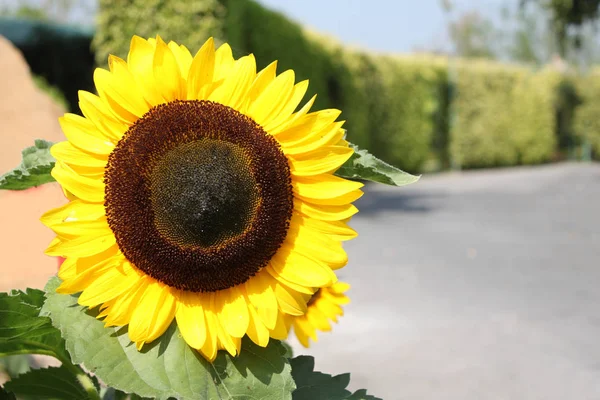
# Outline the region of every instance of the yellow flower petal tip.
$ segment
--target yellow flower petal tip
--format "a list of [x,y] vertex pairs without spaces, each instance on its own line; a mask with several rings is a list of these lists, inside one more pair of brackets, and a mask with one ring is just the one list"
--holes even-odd
[[344,282],[338,282],[328,287],[319,288],[311,298],[308,304],[308,309],[304,315],[294,317],[290,317],[294,332],[299,341],[303,346],[309,348],[311,338],[314,342],[318,341],[317,331],[327,332],[332,330],[331,322],[337,323],[338,317],[343,315],[343,310],[341,306],[349,303],[350,299],[344,294],[351,286]]

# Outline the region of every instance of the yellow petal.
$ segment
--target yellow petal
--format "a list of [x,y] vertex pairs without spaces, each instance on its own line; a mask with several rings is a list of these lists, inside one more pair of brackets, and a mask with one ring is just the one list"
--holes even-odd
[[248,336],[253,342],[262,347],[266,347],[269,341],[269,331],[262,322],[258,316],[252,305],[248,306],[250,316],[249,321],[249,325],[247,331]]
[[224,43],[215,51],[215,57],[214,80],[217,81],[229,75],[230,69],[233,67],[234,61],[231,48],[227,43]]
[[[292,222],[292,226],[288,232],[284,245],[291,247],[298,253],[303,256],[320,262],[332,269],[337,269],[341,268],[347,264],[348,258],[339,240],[332,239],[329,235],[325,234],[314,229],[306,229],[303,225],[295,227]],[[321,287],[330,285],[312,285]]]
[[249,317],[247,303],[245,298],[237,286],[215,293],[215,301],[216,307],[215,309],[218,313],[219,319],[227,334],[236,337],[243,337],[248,327]]
[[253,55],[249,55],[241,58],[235,62],[228,76],[225,78],[223,83],[208,96],[208,100],[217,102],[237,110],[241,110],[247,99],[246,95],[256,75],[256,63]]
[[237,338],[233,337],[226,332],[224,328],[221,324],[217,324],[217,328],[218,348],[226,350],[231,356],[235,356],[239,354],[240,348],[241,338]]
[[290,166],[291,172],[294,176],[312,176],[321,174],[334,172],[351,157],[354,152],[352,148],[340,146],[326,146],[317,149],[313,152],[299,156],[293,156],[288,158]]
[[321,130],[317,130],[302,134],[301,132],[297,132],[303,139],[299,141],[288,141],[278,138],[286,154],[289,155],[298,156],[307,153],[311,153],[318,149],[318,148],[330,145],[339,145],[345,134],[345,131],[341,127],[345,121],[341,121],[331,124],[328,128]]
[[314,294],[315,290],[317,290],[312,287],[308,287],[289,281],[282,277],[271,265],[267,265],[265,269],[268,273],[280,283],[284,285],[288,289],[294,290],[297,292],[306,294],[310,295]]
[[322,174],[324,175],[312,176],[307,176],[297,177],[292,182],[293,191],[302,199],[314,199],[321,200],[339,197],[352,192],[364,186],[363,183],[352,181],[329,174]]
[[285,129],[276,134],[276,139],[286,147],[292,146],[296,146],[310,142],[316,141],[326,135],[330,135],[332,128],[336,134],[343,124],[343,121],[335,122],[341,113],[341,111],[336,109],[326,109],[298,116],[295,116],[295,121]]
[[297,327],[305,334],[316,342],[317,340],[316,330],[315,327],[310,324],[306,318],[299,318],[294,321],[294,328],[296,333],[296,327]]
[[175,298],[169,287],[159,282],[155,281],[150,283],[144,292],[134,310],[129,323],[128,333],[130,338],[133,342],[151,342],[160,336],[170,325],[175,315]]
[[273,329],[275,325],[278,312],[278,306],[276,297],[273,289],[271,285],[271,280],[266,272],[267,271],[262,271],[248,280],[245,284],[246,293],[250,302],[255,308],[259,317],[265,326],[269,329]]
[[338,282],[329,288],[328,287],[328,291],[334,293],[341,294],[349,290],[351,287],[348,283],[342,282]]
[[283,107],[275,117],[270,121],[264,125],[264,129],[268,132],[277,128],[282,124],[287,122],[302,100],[308,88],[308,80],[306,80],[298,83],[294,86],[290,97],[286,102]]
[[293,114],[288,120],[276,127],[270,129],[269,133],[273,135],[278,135],[283,132],[294,127],[300,123],[307,114],[314,104],[316,99],[317,95],[314,95],[302,108]]
[[86,203],[79,200],[75,200],[60,207],[51,210],[43,214],[40,219],[43,224],[49,227],[65,222],[74,221],[94,221],[105,217],[105,209],[102,204],[90,203]]
[[327,198],[323,199],[311,198],[304,198],[300,197],[299,199],[303,201],[312,205],[340,206],[345,206],[355,201],[360,198],[364,194],[362,190],[358,189],[345,194],[335,197]]
[[189,51],[184,45],[179,45],[171,40],[168,44],[169,48],[175,57],[180,70],[180,77],[187,78],[190,66],[192,62],[192,57]]
[[306,316],[308,323],[315,327],[319,330],[324,331],[331,331],[331,325],[328,320],[326,316],[319,310],[315,307],[311,307],[309,311]]
[[[61,263],[57,276],[63,281],[71,279],[76,276],[76,264],[77,258],[67,258]],[[50,245],[51,246],[61,240],[56,237]]]
[[144,97],[149,104],[154,106],[165,102],[160,94],[154,80],[153,65],[153,61],[156,44],[137,36],[133,36],[130,46],[130,50],[127,58],[127,62],[130,70],[133,74],[135,79],[142,91]]
[[307,307],[308,296],[294,291],[286,289],[283,285],[279,283],[275,283],[275,293],[278,300],[280,310],[286,314],[295,315],[302,315],[306,313]]
[[212,83],[215,66],[215,56],[214,41],[212,37],[207,40],[194,57],[188,72],[187,85],[187,99],[197,99],[199,93],[203,86]]
[[185,291],[181,291],[179,297],[179,302],[176,314],[177,324],[182,335],[187,344],[196,349],[202,348],[205,343],[207,335],[207,330],[202,300],[208,299],[207,295]]
[[309,339],[307,334],[304,330],[304,325],[298,324],[295,320],[293,324],[294,328],[294,332],[300,343],[306,348],[310,347]]
[[74,194],[77,198],[94,203],[103,203],[105,186],[103,181],[99,179],[94,179],[78,175],[72,168],[61,162],[57,161],[54,168],[52,169],[51,174],[61,185],[66,190]]
[[347,204],[338,206],[330,205],[322,205],[312,204],[299,199],[294,199],[294,210],[308,217],[326,221],[330,221],[345,220],[351,217],[359,211],[353,204]]
[[306,218],[295,213],[292,218],[295,222],[303,226],[310,231],[314,231],[323,233],[329,236],[333,239],[341,241],[349,240],[354,238],[358,235],[355,230],[349,227],[345,222],[339,221],[322,221],[310,218]]
[[249,91],[248,96],[252,103],[262,92],[276,77],[277,61],[274,61],[258,73]]
[[135,310],[146,290],[148,286],[150,279],[146,277],[142,277],[134,286],[120,296],[110,302],[108,306],[101,314],[102,315],[106,314],[104,321],[105,326],[123,326],[129,323]]
[[[57,290],[58,293],[69,294],[80,292],[86,288],[97,278],[110,269],[111,269],[123,263],[123,256],[112,256],[102,260],[94,257],[89,257],[77,259],[66,259],[65,264],[74,266],[69,268],[75,270],[68,277],[59,272],[59,276],[65,279],[61,284]],[[107,250],[106,254],[110,254]]]
[[333,284],[337,279],[331,268],[304,255],[295,250],[294,247],[284,243],[272,259],[271,258],[270,264],[276,272],[288,281],[307,287],[324,287]]
[[51,153],[56,159],[61,161],[70,165],[83,166],[101,168],[105,168],[107,163],[108,158],[107,155],[93,154],[85,152],[74,146],[68,141],[65,141],[54,144],[51,148]]
[[264,90],[250,106],[248,110],[248,115],[256,121],[259,125],[264,126],[277,116],[286,105],[292,93],[294,83],[295,75],[292,70],[287,70],[275,78]]
[[125,67],[119,62],[115,62],[113,57],[109,57],[109,62],[116,66],[114,74],[98,67],[94,72],[94,82],[99,95],[108,105],[116,116],[124,122],[130,124],[134,122],[147,112],[149,108],[148,104],[145,100],[134,78]]
[[88,236],[100,236],[109,234],[110,228],[105,217],[96,220],[86,221],[74,221],[64,222],[60,224],[56,224],[50,228],[59,235]]
[[109,139],[115,144],[120,140],[123,135],[127,130],[129,126],[113,116],[112,112],[106,103],[99,97],[91,93],[84,91],[79,91],[79,105],[81,110],[85,117],[93,123],[99,131],[103,133],[105,137]]
[[207,304],[204,308],[204,312],[206,320],[206,339],[203,345],[199,350],[208,361],[214,361],[216,357],[218,349],[217,345],[218,327],[220,325],[216,314],[213,310],[214,306],[214,293],[210,293],[206,295],[208,297]]
[[278,313],[277,318],[276,324],[274,328],[270,330],[270,336],[275,339],[279,340],[283,340],[287,339],[288,334],[291,322],[292,321],[286,319],[281,313]]
[[87,235],[78,237],[74,239],[68,239],[51,246],[46,249],[45,254],[52,256],[69,257],[87,257],[101,252],[107,250],[116,244],[116,240],[114,234],[110,231],[105,233],[101,236]]
[[157,35],[156,42],[156,47],[153,60],[153,68],[154,80],[161,95],[166,102],[185,98],[183,91],[179,66],[171,50],[165,42]]
[[84,151],[104,158],[110,154],[115,148],[115,144],[110,140],[101,134],[93,123],[85,118],[74,114],[67,114],[59,118],[59,123],[68,141],[74,146]]
[[129,262],[125,262],[120,266],[116,266],[109,269],[93,281],[83,292],[78,299],[78,303],[88,307],[92,307],[113,299],[133,287],[139,281],[139,275],[133,268]]

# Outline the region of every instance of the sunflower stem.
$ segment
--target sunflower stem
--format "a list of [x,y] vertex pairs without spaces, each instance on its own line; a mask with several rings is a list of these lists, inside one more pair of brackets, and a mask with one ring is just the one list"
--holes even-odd
[[75,375],[77,380],[87,393],[89,400],[101,400],[100,396],[92,380],[88,374],[80,367],[75,365],[69,360],[65,359],[61,357],[60,360],[63,366],[69,370]]
[[90,400],[101,400],[98,392],[93,382],[89,376],[82,370],[77,376],[78,381],[87,392]]

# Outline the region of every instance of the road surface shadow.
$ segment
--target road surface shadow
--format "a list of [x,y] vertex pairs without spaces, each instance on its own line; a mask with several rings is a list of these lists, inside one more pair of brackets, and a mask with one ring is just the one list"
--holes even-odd
[[400,187],[390,191],[372,190],[368,186],[364,188],[365,194],[362,198],[358,200],[355,204],[360,211],[358,215],[373,214],[388,211],[411,213],[424,213],[432,211],[439,208],[443,205],[443,199],[449,195],[443,192],[422,191],[418,191],[407,192]]

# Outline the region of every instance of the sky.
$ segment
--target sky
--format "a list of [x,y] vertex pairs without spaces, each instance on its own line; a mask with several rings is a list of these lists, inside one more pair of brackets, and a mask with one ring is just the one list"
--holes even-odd
[[[274,10],[282,12],[293,19],[317,31],[329,34],[348,44],[376,51],[393,52],[408,52],[421,49],[448,49],[450,45],[446,30],[448,19],[440,4],[440,0],[257,0],[262,4]],[[513,8],[518,5],[518,0],[452,0],[453,8],[451,16],[455,17],[464,12],[474,10],[493,20],[499,19],[502,6]]]
[[[256,0],[269,8],[279,11],[298,22],[319,32],[331,35],[346,44],[375,51],[403,53],[418,50],[450,50],[451,46],[447,34],[448,16],[441,7],[441,0]],[[455,18],[462,13],[474,10],[494,21],[500,19],[500,11],[503,5],[515,10],[520,0],[448,0],[454,5],[450,17]],[[93,23],[97,0],[76,0],[77,7],[69,22],[89,25]],[[14,7],[20,4],[38,5],[43,4],[45,0],[0,0],[0,6]]]

